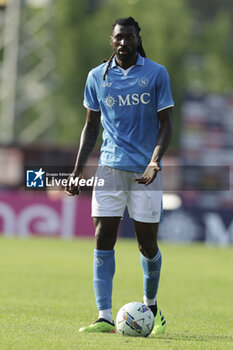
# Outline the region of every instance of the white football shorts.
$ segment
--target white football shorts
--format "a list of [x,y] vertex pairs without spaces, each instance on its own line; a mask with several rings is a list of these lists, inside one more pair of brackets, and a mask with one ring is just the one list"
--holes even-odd
[[95,176],[99,179],[104,179],[104,186],[95,186],[92,195],[92,217],[123,217],[126,206],[130,217],[139,222],[154,223],[160,222],[162,207],[162,179],[161,172],[158,172],[154,181],[146,187],[144,184],[139,184],[132,180],[135,178],[140,178],[143,173],[125,171],[101,165],[99,165]]

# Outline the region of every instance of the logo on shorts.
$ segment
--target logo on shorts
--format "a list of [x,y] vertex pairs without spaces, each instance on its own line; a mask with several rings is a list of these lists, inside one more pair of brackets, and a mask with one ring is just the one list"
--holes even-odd
[[160,211],[152,211],[152,216],[157,216],[159,212]]
[[104,263],[104,261],[100,258],[96,258],[95,260],[95,264],[94,262],[95,266],[99,267],[103,265]]
[[144,77],[143,76],[140,80],[139,78],[138,85],[143,88],[147,86],[149,82],[148,78]]

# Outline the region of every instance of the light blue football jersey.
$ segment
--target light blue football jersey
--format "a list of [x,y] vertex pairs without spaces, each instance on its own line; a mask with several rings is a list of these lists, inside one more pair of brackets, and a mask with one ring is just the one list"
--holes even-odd
[[174,103],[171,92],[169,75],[165,67],[150,60],[151,59],[141,57],[139,53],[136,64],[125,71],[117,65],[115,58],[113,60],[104,81],[103,76],[108,63],[102,64],[90,71],[87,80],[84,95],[84,106],[95,111],[101,111],[101,120],[103,128],[103,141],[99,163],[103,165],[123,170],[135,172],[143,172],[150,161],[155,147],[160,125],[157,112],[170,107],[174,106]]

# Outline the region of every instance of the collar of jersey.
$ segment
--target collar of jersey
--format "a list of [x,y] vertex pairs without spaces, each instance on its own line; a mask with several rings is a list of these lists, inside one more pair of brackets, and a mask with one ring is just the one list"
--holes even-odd
[[[141,66],[144,65],[144,58],[138,53],[137,61],[135,65]],[[114,57],[111,64],[111,68],[115,68],[114,67],[118,66],[116,60],[115,55]]]

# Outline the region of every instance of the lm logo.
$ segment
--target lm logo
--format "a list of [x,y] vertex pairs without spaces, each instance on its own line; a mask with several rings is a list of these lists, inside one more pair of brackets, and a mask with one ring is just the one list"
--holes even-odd
[[40,170],[27,170],[26,173],[26,187],[29,188],[35,188],[44,187],[44,176],[45,172],[44,172],[41,167]]
[[127,94],[126,96],[118,95],[118,99],[117,99],[113,96],[110,95],[106,96],[105,100],[104,101],[108,108],[113,108],[117,103],[119,107],[124,106],[137,105],[140,103],[144,104],[148,104],[150,101],[150,93],[145,93],[147,92],[141,94],[141,95],[137,93],[131,94]]

